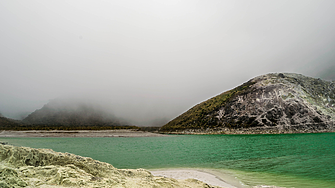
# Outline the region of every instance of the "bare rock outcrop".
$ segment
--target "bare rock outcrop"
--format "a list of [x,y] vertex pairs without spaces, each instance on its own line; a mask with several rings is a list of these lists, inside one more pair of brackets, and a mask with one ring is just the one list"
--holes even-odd
[[260,76],[252,79],[240,86],[232,90],[228,91],[197,105],[162,127],[162,132],[193,134],[201,134],[205,133],[246,134],[282,133],[330,132],[334,131],[335,113],[335,82],[322,80],[291,73],[275,73]]

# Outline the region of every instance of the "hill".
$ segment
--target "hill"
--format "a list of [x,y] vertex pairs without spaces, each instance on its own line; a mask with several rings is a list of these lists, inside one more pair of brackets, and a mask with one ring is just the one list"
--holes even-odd
[[318,132],[325,132],[334,131],[335,111],[335,82],[308,77],[299,74],[287,73],[272,73],[256,77],[241,85],[235,88],[194,106],[186,112],[182,114],[165,125],[160,129],[161,132],[172,133],[192,134],[196,133],[201,134],[205,133],[214,134],[234,134],[279,133],[295,133]]
[[[56,129],[95,129],[118,128],[127,128],[128,123],[125,121],[117,117],[98,106],[83,102],[57,99],[51,101],[40,109],[35,111],[22,120],[22,122],[31,126],[36,127],[41,127],[38,129],[49,129],[47,128]],[[133,128],[135,126],[130,126]]]
[[20,121],[15,120],[11,119],[1,116],[0,117],[0,130],[13,130],[13,129],[22,127],[22,123],[21,125]]

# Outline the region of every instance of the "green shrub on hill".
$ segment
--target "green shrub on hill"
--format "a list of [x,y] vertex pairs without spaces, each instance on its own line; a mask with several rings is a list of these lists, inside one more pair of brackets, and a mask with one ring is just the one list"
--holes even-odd
[[255,84],[255,82],[249,81],[231,90],[225,92],[208,100],[196,105],[189,110],[163,126],[160,130],[164,132],[165,131],[169,131],[189,129],[198,129],[210,127],[221,126],[216,122],[216,118],[206,118],[214,111],[218,110],[228,102],[236,95],[245,93],[249,90],[251,85]]

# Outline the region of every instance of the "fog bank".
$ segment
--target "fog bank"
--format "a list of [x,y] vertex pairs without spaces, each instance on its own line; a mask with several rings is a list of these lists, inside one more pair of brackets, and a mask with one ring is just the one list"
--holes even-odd
[[77,98],[87,100],[93,100],[111,110],[117,115],[131,119],[134,123],[143,125],[170,120],[199,102],[239,85],[253,77],[271,72],[294,72],[335,81],[335,1],[330,0],[264,1],[249,1],[245,0],[231,1],[210,0],[156,1],[151,0],[137,1],[133,0],[115,1],[81,1],[77,0],[59,1],[49,1],[33,0],[29,1],[3,0],[0,4],[0,92],[0,111],[4,116],[19,119],[40,108],[50,100],[58,98]]

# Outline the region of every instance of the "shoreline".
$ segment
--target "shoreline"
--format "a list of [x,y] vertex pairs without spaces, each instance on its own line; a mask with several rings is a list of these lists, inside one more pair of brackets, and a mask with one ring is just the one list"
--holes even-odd
[[187,129],[183,130],[167,131],[162,131],[161,134],[183,135],[268,135],[289,134],[306,134],[325,133],[331,133],[335,132],[335,128],[329,129],[318,130],[306,129],[299,129],[299,127],[286,127],[282,129],[275,128],[271,127],[252,127],[254,128],[232,129],[227,128],[205,129]]
[[20,131],[8,130],[4,130],[0,132],[0,138],[3,137],[167,137],[171,135],[154,133],[150,132],[140,131],[128,129],[122,129],[120,130],[69,130],[71,131],[63,130],[36,130]]
[[165,177],[183,180],[191,178],[192,179],[196,179],[198,180],[206,183],[213,186],[217,186],[225,188],[247,188],[251,186],[249,186],[243,185],[238,179],[231,174],[227,172],[220,171],[215,169],[195,168],[166,168],[162,169],[145,169],[149,171],[150,171],[152,175],[156,176]]
[[163,168],[161,169],[145,169],[147,170],[153,175],[159,177],[164,177],[176,179],[180,180],[191,179],[195,179],[210,185],[213,186],[218,186],[224,188],[286,188],[284,187],[280,187],[272,185],[260,185],[252,186],[243,184],[240,180],[239,180],[230,172],[226,170],[215,169],[199,168]]
[[198,132],[194,131],[186,132],[169,132],[155,133],[146,131],[142,131],[131,129],[118,129],[116,130],[24,130],[26,131],[18,130],[20,131],[14,130],[0,130],[0,138],[17,137],[168,137],[182,135],[273,135],[296,134],[312,134],[331,133],[335,133],[335,131],[315,132],[294,132],[268,133],[270,132],[264,133],[231,133],[227,134],[220,132]]

